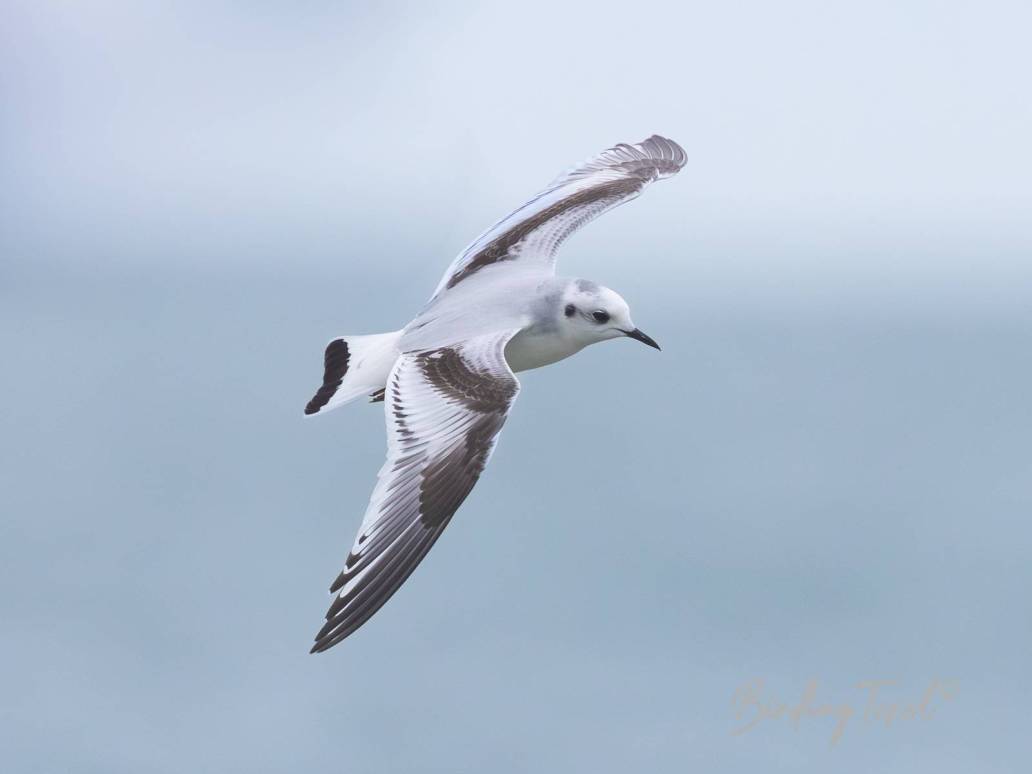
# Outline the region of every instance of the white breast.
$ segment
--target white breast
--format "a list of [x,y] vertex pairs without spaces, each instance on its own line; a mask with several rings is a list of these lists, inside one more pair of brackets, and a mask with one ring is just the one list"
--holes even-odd
[[586,345],[561,336],[556,332],[538,333],[531,330],[522,331],[512,338],[505,349],[505,358],[514,372],[529,370],[552,364],[579,352]]

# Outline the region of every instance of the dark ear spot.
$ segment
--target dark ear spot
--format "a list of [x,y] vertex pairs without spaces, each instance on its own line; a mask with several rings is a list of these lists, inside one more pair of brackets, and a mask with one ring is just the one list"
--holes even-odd
[[566,317],[572,317],[576,312],[576,307],[572,304],[567,304],[564,311]]

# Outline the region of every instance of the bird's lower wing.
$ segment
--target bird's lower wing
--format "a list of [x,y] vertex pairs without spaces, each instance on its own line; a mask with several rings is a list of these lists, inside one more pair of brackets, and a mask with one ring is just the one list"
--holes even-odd
[[504,358],[504,349],[515,330],[469,339],[453,346],[401,354],[389,377],[385,399],[388,452],[358,535],[342,571],[330,589],[336,595],[311,652],[325,651],[354,632],[390,598],[423,558],[475,484],[492,453],[499,432],[520,387]]

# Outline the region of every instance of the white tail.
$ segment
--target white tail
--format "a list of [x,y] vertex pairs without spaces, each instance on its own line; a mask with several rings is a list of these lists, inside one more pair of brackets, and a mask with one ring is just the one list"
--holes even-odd
[[401,330],[383,334],[341,337],[330,342],[325,351],[323,384],[305,407],[305,415],[323,413],[359,397],[368,396],[374,400],[382,400],[387,378],[400,353],[397,346],[402,334]]

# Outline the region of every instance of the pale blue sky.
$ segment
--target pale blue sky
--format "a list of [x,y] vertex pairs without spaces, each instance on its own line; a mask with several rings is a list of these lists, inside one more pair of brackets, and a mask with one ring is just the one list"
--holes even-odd
[[[5,3],[0,11],[0,341],[5,363],[0,399],[0,572],[4,581],[0,737],[6,769],[22,772],[563,772],[671,771],[1013,772],[1027,758],[1032,511],[1032,166],[1027,3],[438,4],[357,8],[344,3]],[[567,166],[617,141],[636,141],[656,131],[680,141],[690,157],[684,173],[594,224],[564,247],[560,268],[616,287],[664,352],[616,341],[522,378],[524,389],[486,476],[414,577],[362,631],[326,655],[306,655],[383,455],[382,413],[362,404],[307,421],[300,411],[319,381],[322,345],[334,335],[397,329],[418,309],[463,244]],[[734,690],[763,677],[773,698],[795,702],[812,677],[821,702],[864,704],[857,682],[894,678],[899,699],[917,698],[933,678],[955,680],[957,695],[931,718],[882,728],[858,718],[832,750],[830,720],[772,721],[735,738]]]

